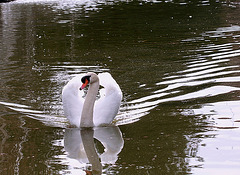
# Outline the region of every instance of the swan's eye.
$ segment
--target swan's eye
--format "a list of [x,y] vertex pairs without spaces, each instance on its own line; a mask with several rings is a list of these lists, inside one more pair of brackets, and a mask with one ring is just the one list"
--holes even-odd
[[89,75],[87,76],[82,77],[81,82],[82,80],[83,85],[84,83],[85,85],[86,81],[90,82],[90,77],[92,76]]
[[83,84],[82,85],[80,88],[80,90],[84,89],[90,81],[90,77],[92,76],[84,76],[84,78],[83,76],[81,80]]

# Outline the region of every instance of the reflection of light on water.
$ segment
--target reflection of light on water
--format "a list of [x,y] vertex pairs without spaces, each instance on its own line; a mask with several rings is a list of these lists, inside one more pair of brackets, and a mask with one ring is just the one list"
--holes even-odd
[[[156,83],[153,91],[149,94],[138,98],[123,102],[119,113],[114,121],[114,124],[119,125],[132,123],[138,121],[141,117],[145,116],[160,104],[175,101],[192,100],[198,98],[208,98],[240,90],[239,88],[229,83],[235,83],[240,81],[238,74],[240,74],[239,65],[232,65],[231,61],[240,55],[240,50],[235,47],[239,47],[239,43],[229,43],[216,45],[212,44],[200,46],[198,49],[188,51],[194,55],[186,56],[190,58],[182,63],[183,69],[173,73],[169,72],[163,77],[162,81]],[[76,62],[59,62],[52,65],[43,65],[35,64],[32,69],[37,72],[46,71],[53,73],[49,80],[57,85],[53,89],[49,89],[50,93],[48,94],[53,94],[53,98],[55,101],[42,112],[39,110],[31,109],[31,107],[21,106],[14,106],[6,104],[9,108],[26,114],[30,117],[43,121],[51,121],[50,124],[54,121],[65,123],[61,103],[61,95],[62,87],[75,75],[86,72],[91,71],[99,73],[102,72],[109,72],[110,70],[102,66],[83,66]],[[235,33],[240,31],[238,26],[234,26],[215,30],[225,34],[230,33],[234,35]],[[203,33],[201,39],[202,40],[207,37],[207,39],[216,32],[212,31]],[[199,88],[193,92],[184,92],[182,88],[191,87],[190,89],[194,89],[195,86]],[[182,43],[197,41],[200,38],[197,38],[182,40]],[[147,84],[143,84],[138,87],[141,88],[145,88]],[[161,87],[164,86],[164,88],[157,89],[157,87]],[[16,2],[24,2],[20,0]],[[52,3],[56,1],[48,1]],[[204,85],[206,87],[200,87]]]
[[[135,115],[137,110],[146,112],[142,115],[139,115],[139,118],[149,113],[153,109],[160,104],[173,101],[178,101],[193,100],[199,98],[208,98],[208,99],[212,97],[230,93],[240,91],[240,88],[233,85],[231,83],[236,83],[240,82],[240,77],[238,76],[240,72],[239,65],[231,65],[232,60],[239,56],[239,49],[233,49],[233,46],[238,47],[240,43],[230,43],[217,45],[211,44],[208,46],[203,46],[196,50],[192,50],[195,55],[198,51],[197,57],[191,56],[195,59],[191,59],[184,63],[185,69],[179,71],[175,73],[168,73],[163,79],[163,81],[156,83],[157,87],[163,85],[168,87],[156,90],[151,94],[147,96],[144,96],[138,99],[134,99],[126,103],[125,113],[127,110],[129,114],[129,118],[131,118],[131,111],[134,111]],[[239,101],[229,101],[228,105],[233,115],[230,116],[231,120],[234,120],[233,117],[239,110],[236,104],[240,107]],[[217,30],[225,33],[232,32],[236,32],[240,31],[239,27],[233,26],[235,27],[224,28]],[[219,128],[225,125],[229,125],[221,118],[221,114],[216,114],[220,120],[218,119],[215,123]],[[184,87],[199,87],[200,90],[193,92],[184,93],[182,89]],[[193,42],[194,38],[189,40],[183,40],[183,42]],[[208,34],[212,34],[212,32],[206,32],[206,34],[204,37],[210,37],[206,35]],[[199,116],[201,112],[195,114]],[[209,87],[200,87],[203,85]],[[227,128],[235,128],[230,126]],[[133,118],[136,119],[136,114]],[[236,126],[237,124],[233,124]]]
[[[221,27],[211,31],[207,31],[203,33],[198,37],[182,40],[181,43],[204,42],[204,44],[197,49],[188,51],[194,53],[194,55],[187,55],[190,59],[183,63],[183,69],[174,73],[167,73],[162,82],[158,82],[154,85],[159,86],[163,85],[166,87],[162,89],[156,89],[149,95],[143,96],[137,99],[133,99],[122,104],[119,114],[114,122],[118,125],[131,123],[137,121],[142,117],[148,114],[160,104],[172,101],[177,101],[190,100],[198,98],[212,97],[235,91],[239,91],[239,88],[231,85],[219,85],[219,83],[226,83],[239,82],[239,76],[235,76],[240,73],[239,65],[226,65],[233,59],[240,56],[240,50],[235,47],[239,47],[239,42],[218,44],[205,44],[212,38],[234,37],[239,38],[240,26],[234,24],[233,26]],[[48,70],[54,74],[49,79],[57,85],[52,90],[50,94],[54,94],[53,98],[55,101],[50,105],[49,110],[43,111],[45,112],[26,106],[15,106],[2,102],[3,105],[7,106],[11,109],[26,114],[30,117],[43,121],[52,123],[54,121],[65,123],[61,106],[61,91],[63,86],[69,79],[77,74],[84,72],[91,71],[100,72],[111,71],[100,66],[83,66],[73,62],[60,62],[59,64],[44,66],[37,65],[33,67],[34,71]],[[68,0],[64,1],[50,0],[16,0],[4,6],[3,10],[13,3],[25,4],[30,3],[43,4],[50,5],[55,10],[63,10],[96,9],[98,4],[106,4],[111,2],[102,1],[76,0],[77,1]],[[202,85],[211,85],[211,87],[200,89],[194,92],[190,92],[186,93],[181,90],[182,87],[199,87]],[[57,23],[67,23],[71,20],[61,19]],[[59,116],[52,115],[54,109],[59,112]],[[140,85],[139,88],[143,88],[147,85]],[[4,10],[3,14],[8,11]],[[151,1],[154,3],[158,1]],[[205,5],[209,3],[202,3]]]
[[61,116],[55,116],[46,114],[42,111],[36,110],[29,106],[13,103],[4,102],[0,102],[0,104],[5,106],[14,111],[16,111],[25,115],[30,118],[36,119],[42,122],[48,126],[62,127],[66,127],[67,125],[67,121],[65,117]]
[[[192,174],[216,174],[214,173],[221,174],[239,174],[239,165],[240,167],[239,159],[240,155],[239,148],[240,150],[239,144],[240,140],[239,135],[239,129],[222,129],[218,130],[213,130],[206,133],[197,133],[202,138],[206,135],[205,139],[201,139],[201,142],[198,147],[198,152],[197,156],[194,156],[188,159],[190,165],[192,166],[201,164],[201,168],[196,168],[192,169]],[[232,105],[231,102],[220,102],[222,103],[212,104],[212,107],[216,106],[220,107],[226,107],[227,104]],[[199,161],[199,157],[205,158]],[[228,112],[229,107],[227,107]],[[207,136],[211,135],[211,137]]]
[[[180,71],[176,77],[183,80],[188,80],[184,82],[182,81],[176,83],[171,78],[173,84],[169,85],[177,88],[185,86],[194,86],[199,87],[202,85],[212,86],[199,91],[205,92],[205,90],[209,91],[212,96],[215,92],[215,95],[225,94],[227,95],[219,100],[212,100],[212,102],[198,104],[192,109],[181,109],[181,115],[191,116],[192,115],[204,119],[211,130],[206,133],[198,133],[191,137],[196,138],[200,138],[200,141],[197,145],[197,155],[190,156],[187,160],[193,169],[192,170],[192,174],[239,174],[239,142],[240,112],[239,108],[240,104],[238,93],[240,90],[238,85],[240,81],[239,71],[239,63],[237,60],[239,57],[239,42],[220,44],[208,44],[207,46],[205,40],[203,46],[196,50],[192,50],[193,54],[197,54],[197,57],[191,60],[191,63],[187,63],[187,69]],[[235,38],[239,37],[240,27],[238,26],[232,26],[228,27],[224,27],[216,29],[217,30],[203,33],[203,37],[189,39],[182,42],[201,42],[202,39],[207,40],[213,38],[224,38],[231,37]],[[194,79],[187,79],[184,74],[187,72],[193,73]],[[208,98],[210,102],[212,98],[208,96],[203,96],[199,98]],[[215,88],[220,85],[225,85],[220,88]],[[213,88],[211,93],[208,88]],[[198,94],[193,94],[192,99]],[[228,98],[228,94],[231,94],[230,98]],[[204,74],[199,75],[200,71]],[[206,71],[206,75],[203,71]]]
[[[13,3],[22,4],[39,4],[44,5],[51,6],[54,12],[55,11],[62,10],[67,12],[70,11],[80,11],[84,10],[89,11],[98,10],[98,6],[104,4],[113,4],[113,2],[104,1],[100,1],[82,0],[17,0],[12,2],[9,4]],[[68,21],[64,21],[60,20],[59,23],[65,23]]]
[[[228,93],[234,91],[240,90],[240,88],[238,88],[227,86],[215,86],[213,87],[207,88],[199,91],[186,94],[168,98],[158,99],[157,99],[153,101],[148,101],[138,100],[142,103],[135,103],[137,104],[127,106],[125,111],[124,111],[122,115],[117,116],[117,119],[121,118],[119,125],[120,124],[126,124],[134,122],[139,120],[142,116],[146,115],[159,104],[174,101],[178,101],[191,100],[197,98],[210,97]],[[150,100],[151,100],[155,99],[157,94],[153,96],[148,96],[150,97],[145,99]]]
[[217,29],[214,31],[209,31],[204,33],[203,35],[205,35],[209,37],[223,37],[227,35],[227,36],[231,35],[230,36],[234,34],[231,32],[239,32],[240,30],[240,26],[236,25],[232,25],[234,26],[226,27],[221,27]]
[[196,109],[192,109],[190,113],[187,110],[182,112],[182,114],[187,115],[193,115],[191,114],[197,115],[204,116],[202,115],[208,116],[210,117],[209,121],[213,121],[215,126],[218,128],[224,129],[224,128],[228,129],[229,128],[238,128],[240,125],[240,115],[239,111],[240,111],[239,107],[240,105],[240,101],[222,101],[224,102],[219,102],[206,104],[204,105],[200,108]]
[[[116,125],[122,125],[132,123],[140,120],[140,118],[149,114],[152,109],[156,108],[158,104],[174,101],[179,101],[190,100],[198,98],[211,97],[223,94],[226,94],[233,91],[239,91],[240,88],[234,87],[229,86],[217,85],[200,90],[195,92],[191,92],[183,95],[179,88],[184,87],[190,87],[213,83],[235,82],[239,82],[240,80],[239,76],[228,77],[218,78],[213,78],[222,75],[227,75],[240,72],[238,70],[230,71],[228,69],[238,68],[238,66],[233,66],[217,67],[216,61],[213,64],[214,66],[209,65],[204,67],[204,70],[201,69],[191,68],[192,71],[186,71],[190,69],[177,72],[180,74],[175,76],[169,80],[161,81],[163,82],[156,83],[156,85],[167,85],[167,87],[162,89],[156,90],[152,92],[153,94],[129,101],[122,104],[119,114],[116,117],[113,123]],[[33,118],[39,120],[48,125],[63,127],[67,127],[67,121],[63,114],[61,103],[61,90],[64,84],[72,77],[80,73],[91,71],[103,72],[109,70],[98,66],[82,66],[76,65],[63,64],[59,65],[47,66],[42,66],[34,67],[33,70],[38,71],[46,69],[54,73],[50,80],[56,82],[59,86],[55,88],[55,91],[58,92],[54,98],[60,102],[56,103],[53,103],[54,107],[49,107],[52,109],[58,109],[60,112],[58,116],[50,115],[45,112],[38,110],[33,109],[29,106],[22,105],[18,104],[1,102],[0,104],[7,106],[11,109],[27,115],[28,117]],[[205,79],[207,78],[212,78],[205,80],[198,80],[201,79]],[[194,63],[197,65],[198,63]]]

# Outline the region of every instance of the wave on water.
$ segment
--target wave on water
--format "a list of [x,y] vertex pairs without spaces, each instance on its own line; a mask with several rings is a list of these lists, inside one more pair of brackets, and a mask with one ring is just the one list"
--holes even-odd
[[[236,59],[235,55],[231,57],[228,55],[238,54],[239,49],[234,50],[229,44],[213,45],[209,46],[204,46],[197,51],[198,58],[188,60],[182,63],[185,68],[174,73],[170,73],[163,77],[161,82],[156,82],[155,87],[165,87],[161,89],[156,89],[149,95],[123,102],[120,108],[120,111],[114,120],[114,124],[121,125],[129,124],[139,120],[144,116],[148,115],[153,109],[157,108],[159,104],[164,103],[178,101],[190,101],[196,99],[210,98],[234,92],[240,91],[240,87],[235,85],[235,84],[240,82],[240,72],[239,65],[232,64],[233,59]],[[51,109],[44,111],[34,109],[30,106],[13,103],[0,102],[0,104],[4,105],[13,110],[24,114],[27,116],[41,121],[47,125],[62,127],[66,127],[68,124],[67,120],[64,116],[61,105],[61,92],[62,88],[71,78],[80,73],[89,72],[87,71],[103,72],[110,71],[109,69],[99,66],[82,66],[77,64],[65,62],[47,66],[37,65],[33,67],[33,71],[41,71],[47,69],[53,73],[49,79],[57,85],[50,91],[55,91],[55,101],[52,105]],[[240,102],[237,98],[235,99],[221,102],[202,104],[202,109],[192,109],[190,113],[188,109],[183,110],[182,114],[187,115],[212,115],[212,117],[221,121],[225,118],[231,118],[231,121],[240,123],[240,118],[237,105],[240,106]],[[228,113],[224,118],[221,110],[212,110],[216,112],[208,112],[211,107],[224,105],[222,104],[229,104],[225,106],[234,114]],[[197,89],[192,87],[198,87],[199,90],[190,92],[186,92],[182,89],[185,87],[191,87],[188,89]],[[58,109],[59,111],[57,115],[51,112],[52,109]],[[223,122],[218,122],[218,126],[224,127]],[[228,49],[227,51],[222,51],[226,45]],[[228,126],[230,122],[225,122],[226,126]],[[144,88],[145,86],[140,85],[139,88]],[[230,47],[233,50],[229,51]],[[205,53],[207,49],[208,54]]]
[[[138,120],[143,116],[149,114],[150,110],[156,108],[159,104],[174,101],[192,101],[195,99],[202,99],[211,98],[223,95],[227,95],[232,93],[239,94],[240,88],[239,84],[240,80],[240,76],[239,61],[237,61],[240,55],[239,42],[233,42],[235,43],[215,44],[206,45],[206,44],[195,50],[191,50],[192,54],[186,56],[192,58],[182,62],[184,69],[179,71],[167,74],[163,77],[161,82],[157,82],[155,85],[160,87],[165,86],[165,88],[153,91],[151,95],[145,96],[141,98],[126,102],[125,107],[122,113],[127,117],[123,118],[122,124],[134,122]],[[239,127],[240,119],[240,112],[239,108],[240,104],[239,96],[235,96],[234,99],[228,99],[211,103],[203,103],[201,109],[191,109],[189,113],[189,109],[183,109],[182,115],[210,115],[211,117],[210,121],[215,121],[214,126],[218,128],[226,129]],[[206,41],[213,37],[222,37],[223,35],[227,37],[239,37],[240,26],[232,26],[230,27],[220,28],[215,31],[206,32],[202,34]],[[193,92],[184,92],[182,89],[187,87],[190,89],[201,89]],[[198,38],[183,40],[183,43],[195,42]],[[131,113],[134,113],[133,118]],[[121,115],[117,117],[122,117]],[[128,120],[124,119],[128,118]]]
[[[144,95],[141,97],[124,101],[121,106],[120,111],[114,122],[117,125],[124,125],[138,121],[142,117],[148,115],[151,111],[155,109],[162,103],[188,101],[193,101],[200,98],[203,101],[211,101],[205,103],[199,104],[200,108],[193,109],[189,114],[189,109],[181,109],[183,115],[211,115],[215,120],[222,121],[215,123],[216,127],[229,126],[229,118],[233,121],[230,126],[240,124],[239,108],[240,104],[239,95],[240,88],[239,84],[240,80],[239,58],[240,54],[240,46],[239,42],[229,42],[217,44],[212,44],[215,42],[209,42],[213,36],[222,38],[222,34],[229,39],[240,37],[240,26],[234,26],[230,27],[222,28],[216,30],[203,33],[201,37],[182,40],[182,44],[191,44],[193,42],[200,42],[202,46],[195,49],[189,50],[181,61],[182,69],[175,72],[169,72],[165,74],[161,81],[155,83],[153,90],[150,95]],[[48,111],[44,111],[33,109],[32,107],[13,103],[0,102],[0,104],[4,105],[11,109],[25,114],[29,117],[40,120],[48,125],[54,123],[58,126],[66,126],[66,119],[63,115],[61,99],[61,91],[63,86],[74,76],[80,73],[91,71],[98,72],[110,72],[110,69],[100,66],[83,66],[73,62],[63,62],[52,65],[44,66],[36,64],[32,69],[40,72],[47,69],[53,75],[49,79],[57,86],[52,88],[50,94],[54,94],[54,102]],[[226,114],[221,110],[219,106],[223,106],[230,112]],[[221,101],[208,100],[222,95]],[[58,109],[57,115],[52,115],[51,109]],[[146,88],[145,85],[139,85],[139,88]],[[232,98],[227,98],[230,94],[234,94]],[[221,37],[218,32],[222,33]]]
[[15,103],[3,102],[0,101],[0,104],[3,105],[8,108],[12,110],[20,113],[26,116],[27,117],[31,118],[36,119],[44,123],[45,125],[50,126],[60,127],[65,128],[67,125],[67,121],[65,117],[49,115],[44,113],[45,112],[38,110],[34,109],[33,110],[31,106],[24,105]]

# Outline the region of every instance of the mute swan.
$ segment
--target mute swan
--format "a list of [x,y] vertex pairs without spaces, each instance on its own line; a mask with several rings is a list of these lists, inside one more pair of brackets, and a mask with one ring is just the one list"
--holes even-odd
[[[69,81],[63,89],[62,94],[63,108],[65,116],[66,116],[71,124],[80,127],[89,127],[100,126],[110,124],[117,114],[119,109],[122,98],[122,92],[119,86],[113,78],[110,73],[101,73],[98,75],[92,72],[90,72],[84,75],[78,75]],[[101,97],[97,100],[96,99],[97,93],[98,95],[99,85],[104,86],[105,93],[103,93],[103,90],[100,90]],[[88,85],[89,83],[89,88],[85,99],[83,98],[84,94],[82,90],[84,88]]]

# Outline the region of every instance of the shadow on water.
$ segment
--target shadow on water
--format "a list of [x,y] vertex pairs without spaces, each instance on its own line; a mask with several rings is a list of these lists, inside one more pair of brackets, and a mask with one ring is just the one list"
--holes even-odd
[[[239,58],[240,54],[239,47],[240,25],[238,19],[239,2],[231,1],[123,1],[56,1],[52,0],[44,1],[17,0],[17,1],[1,5],[0,24],[1,61],[0,68],[0,112],[0,156],[1,174],[31,174],[36,171],[40,174],[75,174],[79,173],[112,174],[156,174],[217,173],[229,171],[233,174],[239,171],[239,115],[239,83],[240,79]],[[118,126],[81,130],[74,128],[68,128],[68,123],[63,114],[61,96],[62,87],[74,76],[88,71],[103,72],[110,72],[119,84],[124,94],[124,98],[119,113],[114,122]],[[223,166],[223,162],[230,162]]]

